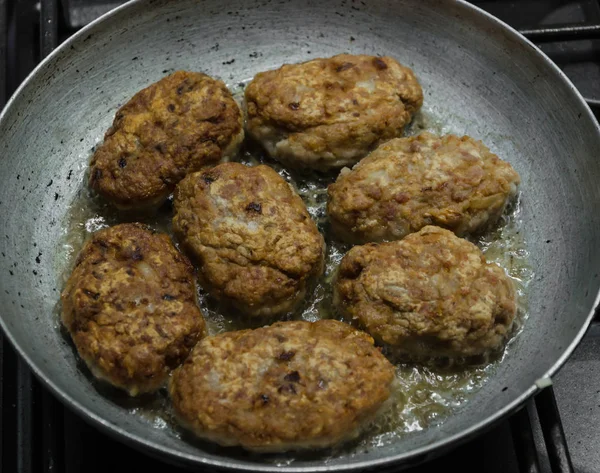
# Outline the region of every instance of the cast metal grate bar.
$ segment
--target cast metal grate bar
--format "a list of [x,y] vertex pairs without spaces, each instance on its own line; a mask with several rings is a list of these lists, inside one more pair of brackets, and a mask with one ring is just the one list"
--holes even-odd
[[40,48],[42,59],[48,55],[58,46],[58,0],[44,0],[41,2],[40,13],[40,38],[41,46]]
[[2,457],[0,457],[0,470],[10,472],[17,471],[17,456],[15,453],[17,449],[17,439],[15,433],[17,422],[16,408],[17,400],[17,389],[16,376],[17,356],[6,338],[2,335],[2,375],[0,389],[2,391],[1,420],[3,434],[2,437]]
[[20,473],[34,473],[33,460],[34,454],[33,450],[34,438],[33,416],[34,410],[34,395],[32,375],[25,361],[20,357],[18,357],[17,364],[17,471]]
[[[65,408],[62,409],[64,426],[63,446],[64,450],[64,473],[79,473],[86,470],[84,452],[84,445],[82,425],[83,420],[79,419],[75,414]],[[88,462],[87,468],[91,467]],[[93,448],[88,450],[94,451]]]
[[63,407],[47,389],[41,388],[42,416],[42,471],[47,472],[64,472],[63,449],[62,450],[64,434],[62,418]]
[[526,405],[510,417],[510,425],[517,462],[521,473],[540,473],[540,467],[530,419]]
[[[5,383],[4,372],[4,362],[5,364],[4,349],[5,343],[3,334],[0,331],[0,470],[5,471],[3,462],[5,457],[3,453],[4,453],[4,443],[3,432],[7,426],[4,411],[5,406],[4,401],[4,397],[3,388]],[[4,106],[4,101],[0,102],[0,106]]]
[[548,387],[539,393],[535,398],[535,403],[546,447],[551,468],[553,473],[573,473],[574,471],[560,416],[553,389],[552,387]]
[[[590,107],[595,108],[600,108],[600,99],[595,99],[585,98],[586,101]],[[600,312],[598,308],[596,309],[597,315],[596,315],[597,317],[599,312]]]
[[7,29],[8,25],[8,2],[11,0],[0,0],[0,109],[3,108],[6,102],[8,90],[7,89],[7,61],[8,39]]
[[554,42],[576,40],[587,40],[600,39],[600,24],[596,25],[566,25],[558,27],[545,28],[541,28],[522,30],[519,32],[532,41],[537,43],[546,42]]
[[[518,31],[534,43],[542,43],[587,40],[596,40],[600,39],[600,24],[595,25],[566,25],[558,27],[546,28],[539,28],[522,30]],[[583,98],[591,108],[596,109],[600,108],[600,99],[585,97]]]
[[[8,0],[0,0],[0,110],[5,106],[8,92],[7,75],[7,61],[8,39],[7,27],[8,25]],[[5,384],[7,380],[5,377],[6,372],[5,367],[6,360],[5,355],[5,348],[7,343],[1,331],[0,332],[0,471],[9,471],[4,469],[5,451],[4,441],[5,437],[3,433],[7,427],[8,423],[6,419],[7,415],[5,411],[6,407],[6,399],[4,394]]]

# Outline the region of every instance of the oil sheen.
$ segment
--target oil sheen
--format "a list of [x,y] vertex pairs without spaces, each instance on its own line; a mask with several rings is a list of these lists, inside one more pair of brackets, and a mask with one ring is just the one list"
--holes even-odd
[[[345,449],[346,454],[384,445],[441,422],[456,410],[492,376],[510,348],[510,342],[502,354],[473,363],[436,364],[428,366],[396,363],[397,382],[386,408],[359,439]],[[336,174],[315,175],[292,173],[265,156],[258,147],[247,146],[241,151],[240,162],[251,166],[264,163],[273,167],[297,190],[326,240],[326,270],[301,307],[286,318],[313,321],[326,318],[339,318],[332,306],[332,281],[339,262],[349,247],[332,239],[326,215],[327,185],[335,180]],[[171,224],[172,206],[170,200],[154,214],[122,214],[90,193],[86,185],[87,176],[83,167],[79,174],[82,184],[63,223],[63,235],[56,261],[56,268],[63,284],[69,275],[78,252],[92,233],[102,228],[123,222],[140,221],[148,224],[157,230],[172,234]],[[519,310],[512,336],[517,337],[522,325],[527,318],[527,288],[534,275],[528,263],[527,243],[521,232],[522,223],[520,202],[518,198],[507,210],[501,222],[483,237],[473,241],[485,254],[488,261],[495,262],[504,268],[517,287]],[[174,435],[181,436],[181,430],[174,424],[165,392],[158,393],[153,399],[130,399],[107,388],[98,389],[135,415],[141,415],[156,428],[172,429]],[[210,334],[264,325],[266,320],[241,320],[224,310],[199,288],[198,301],[207,320]],[[424,131],[446,133],[450,131],[425,110],[417,115],[406,134],[414,134]],[[278,464],[289,464],[295,457],[276,456],[273,461]],[[58,330],[60,323],[57,313],[56,324]]]

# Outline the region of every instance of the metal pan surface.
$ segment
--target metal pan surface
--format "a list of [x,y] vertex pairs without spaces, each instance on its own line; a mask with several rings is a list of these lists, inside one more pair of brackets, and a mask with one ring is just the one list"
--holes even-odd
[[[0,119],[0,211],[3,229],[0,238],[1,328],[40,379],[65,403],[89,421],[128,442],[171,461],[197,467],[210,466],[252,471],[335,471],[403,465],[422,460],[474,434],[516,409],[559,369],[584,334],[598,301],[600,276],[600,128],[579,93],[551,61],[514,30],[464,1],[412,0],[354,2],[292,1],[136,0],[114,10],[69,39],[32,73],[8,104]],[[529,318],[492,378],[454,415],[437,427],[414,432],[376,449],[325,456],[274,459],[182,440],[172,429],[159,427],[99,393],[81,368],[70,346],[60,332],[54,312],[62,285],[60,248],[66,215],[83,185],[91,148],[100,141],[117,108],[135,92],[174,69],[198,70],[221,78],[232,87],[265,69],[342,52],[390,55],[414,69],[425,91],[425,111],[443,123],[443,130],[480,138],[497,154],[512,163],[522,177],[522,227],[535,277],[529,288]]]

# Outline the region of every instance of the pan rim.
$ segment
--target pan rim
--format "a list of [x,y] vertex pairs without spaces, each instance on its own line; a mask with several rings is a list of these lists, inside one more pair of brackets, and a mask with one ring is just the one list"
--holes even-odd
[[[335,471],[355,471],[374,467],[389,466],[419,457],[427,458],[441,451],[466,441],[499,421],[518,409],[540,389],[537,382],[506,406],[496,411],[481,421],[450,436],[412,450],[382,458],[347,464],[316,466],[279,466],[246,462],[233,459],[215,459],[185,453],[146,439],[108,421],[82,405],[67,392],[62,390],[50,379],[44,375],[43,369],[30,358],[23,346],[17,343],[0,313],[0,326],[6,338],[40,381],[67,407],[74,411],[87,422],[125,443],[154,456],[159,455],[169,462],[191,466],[210,466],[228,470],[301,473]],[[532,48],[532,52],[550,67],[570,90],[576,103],[594,124],[597,137],[600,141],[600,126],[590,108],[579,91],[557,65],[534,44],[509,25],[478,7],[469,3],[465,0],[444,0],[444,2],[458,4],[463,8],[502,29],[514,39]],[[104,14],[74,34],[55,49],[34,68],[13,94],[0,114],[0,124],[6,120],[6,116],[25,88],[42,69],[59,54],[88,34],[100,24],[113,17],[124,14],[129,10],[143,3],[149,3],[153,0],[130,0],[124,4]],[[550,379],[564,364],[579,344],[589,327],[594,315],[600,304],[600,287],[596,294],[595,300],[580,330],[558,359],[540,379]]]

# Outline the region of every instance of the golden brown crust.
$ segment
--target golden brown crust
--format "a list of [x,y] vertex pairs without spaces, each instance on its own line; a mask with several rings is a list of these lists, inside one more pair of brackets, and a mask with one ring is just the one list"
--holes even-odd
[[417,233],[413,233],[402,240],[388,243],[355,246],[342,258],[335,286],[334,303],[345,317],[356,322],[378,341],[395,347],[397,351],[418,358],[441,357],[466,357],[483,354],[502,348],[516,314],[516,298],[514,286],[501,267],[486,262],[482,253],[475,245],[439,227],[427,226]]
[[118,225],[98,231],[83,248],[61,295],[63,323],[69,332],[79,353],[95,375],[134,395],[155,390],[163,386],[171,370],[182,362],[205,330],[204,320],[196,304],[193,268],[187,259],[175,249],[167,235],[154,233],[144,225],[134,223]]
[[362,426],[375,415],[376,411],[389,396],[395,369],[374,346],[372,338],[346,324],[331,319],[312,323],[301,321],[276,323],[269,327],[228,333],[206,338],[198,344],[186,362],[174,372],[170,385],[170,392],[176,412],[183,424],[201,437],[226,445],[240,445],[247,449],[263,451],[280,451],[301,448],[326,447],[354,437]]
[[274,315],[291,311],[303,296],[308,282],[323,271],[324,241],[301,199],[284,179],[268,166],[249,167],[238,163],[224,163],[213,168],[189,175],[178,186],[175,193],[173,229],[185,248],[198,262],[202,285],[214,296],[231,304],[241,312],[251,315]]
[[121,208],[145,207],[159,205],[173,191],[174,187],[186,174],[231,158],[237,150],[243,138],[243,121],[240,109],[223,82],[201,73],[177,71],[135,94],[133,98],[118,110],[111,128],[106,133],[104,141],[95,152],[91,162],[89,185],[105,198]]
[[248,115],[247,128],[250,135],[263,144],[271,156],[290,166],[325,170],[355,163],[381,142],[400,136],[404,127],[423,103],[422,90],[413,72],[408,68],[401,65],[393,58],[343,54],[328,58],[315,59],[301,64],[284,65],[278,69],[257,74],[245,91],[246,106]]
[[327,209],[335,234],[344,239],[355,243],[396,240],[431,224],[450,229],[460,236],[476,233],[495,223],[502,214],[507,204],[516,194],[520,178],[510,164],[500,159],[481,143],[467,136],[447,135],[440,137],[427,132],[415,137],[395,139],[385,143],[357,164],[351,171],[343,170],[335,183],[328,187],[329,200]]

